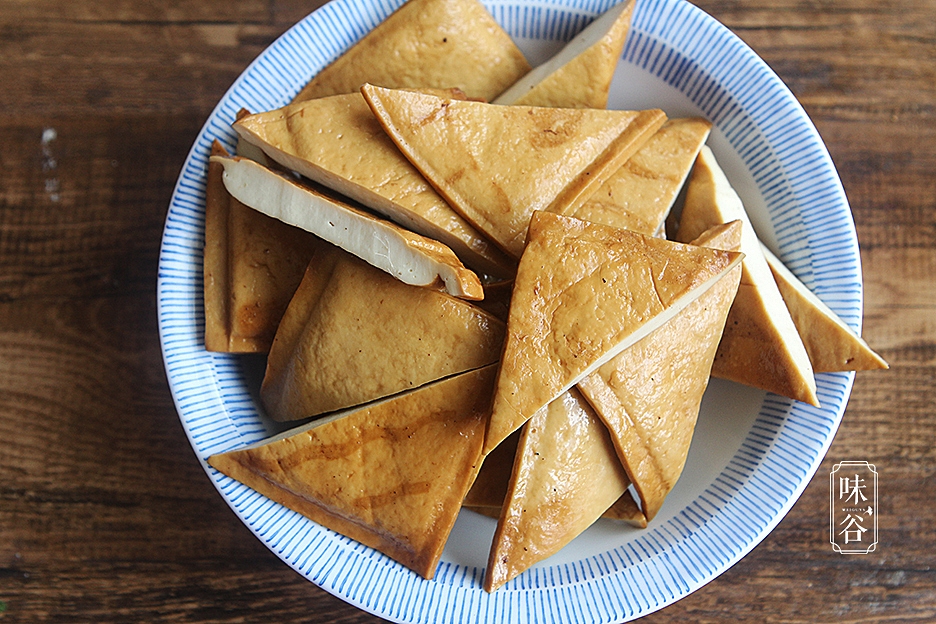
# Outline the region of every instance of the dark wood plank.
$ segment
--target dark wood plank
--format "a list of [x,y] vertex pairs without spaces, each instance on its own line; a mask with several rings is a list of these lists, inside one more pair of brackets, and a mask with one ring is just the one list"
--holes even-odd
[[185,113],[202,122],[242,70],[281,33],[282,28],[261,24],[173,24],[93,22],[84,23],[37,20],[12,24],[0,14],[0,38],[0,78],[5,86],[0,92],[0,106],[10,115],[90,117],[117,111],[124,115],[164,112]]
[[16,622],[84,623],[89,622],[156,622],[179,623],[202,622],[333,622],[343,624],[369,624],[383,621],[353,608],[336,598],[313,586],[267,553],[257,550],[253,559],[230,562],[210,560],[187,562],[185,566],[166,564],[92,562],[79,565],[52,563],[39,574],[15,583],[24,588],[41,584],[49,589],[42,593],[26,590],[8,598],[5,621]]
[[926,252],[936,238],[936,213],[933,202],[936,195],[936,181],[929,173],[936,165],[936,130],[924,114],[908,115],[901,121],[829,121],[821,124],[824,137],[842,178],[858,228],[859,241],[865,254],[873,254],[887,248],[905,250],[916,249]]
[[200,2],[187,2],[183,0],[158,0],[147,2],[138,2],[131,0],[76,1],[64,3],[53,0],[6,0],[3,14],[18,21],[33,20],[49,20],[85,23],[90,22],[153,22],[163,24],[185,22],[233,22],[240,23],[265,22],[269,20],[271,7],[269,0],[204,0]]
[[319,0],[310,1],[308,0],[273,0],[272,5],[273,18],[273,23],[282,27],[287,28],[304,18],[310,13],[318,8],[324,3]]
[[0,300],[10,301],[25,297],[84,297],[131,292],[153,292],[160,236],[175,178],[203,120],[187,116],[150,114],[131,117],[114,116],[22,119],[17,124],[0,123],[0,165],[0,254],[5,259],[0,274]]

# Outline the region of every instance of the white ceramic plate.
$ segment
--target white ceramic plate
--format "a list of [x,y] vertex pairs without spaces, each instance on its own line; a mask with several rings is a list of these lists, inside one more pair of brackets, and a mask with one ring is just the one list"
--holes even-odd
[[[207,353],[203,346],[202,260],[205,172],[211,141],[216,137],[232,149],[235,137],[229,126],[239,108],[269,110],[286,104],[308,79],[395,9],[403,0],[334,0],[286,32],[243,73],[211,115],[187,158],[170,205],[160,255],[158,286],[159,327],[170,388],[192,447],[224,499],[260,539],[287,564],[320,587],[369,612],[400,622],[491,622],[617,622],[636,618],[676,601],[714,578],[759,543],[791,507],[818,467],[840,422],[854,377],[850,373],[818,375],[820,409],[715,379],[707,391],[685,473],[648,529],[639,531],[601,520],[562,551],[490,595],[480,588],[494,521],[466,511],[459,517],[434,580],[426,581],[381,554],[325,529],[207,467],[207,456],[246,445],[270,434],[274,426],[259,413],[255,397],[263,362],[254,357]],[[638,0],[634,21],[612,89],[611,108],[663,108],[670,116],[703,115],[716,124],[709,142],[749,210],[760,235],[803,280],[856,330],[861,329],[862,289],[857,242],[850,211],[834,167],[816,131],[791,93],[754,53],[718,22],[683,0]],[[485,0],[485,4],[536,65],[556,50],[615,0]]]

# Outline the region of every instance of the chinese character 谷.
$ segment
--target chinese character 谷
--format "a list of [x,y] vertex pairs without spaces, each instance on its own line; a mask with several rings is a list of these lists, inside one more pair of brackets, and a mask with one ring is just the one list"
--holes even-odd
[[839,532],[839,535],[844,535],[844,540],[845,544],[852,542],[861,542],[862,540],[863,533],[868,530],[860,524],[859,519],[849,513],[840,525],[848,523],[843,530]]

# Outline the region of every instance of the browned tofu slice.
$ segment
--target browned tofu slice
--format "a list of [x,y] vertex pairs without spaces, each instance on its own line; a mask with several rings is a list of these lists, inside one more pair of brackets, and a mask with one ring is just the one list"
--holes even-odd
[[[708,385],[712,365],[729,310],[738,288],[742,267],[736,266],[731,272],[666,323],[580,381],[577,386],[608,427],[618,456],[641,499],[642,509],[648,521],[654,517],[681,474],[685,464],[704,392]],[[736,221],[728,226],[718,226],[692,243],[718,249],[736,250],[740,247],[741,223]]]
[[542,408],[600,366],[665,323],[711,287],[740,261],[740,254],[675,243],[549,213],[537,212],[531,221],[529,243],[520,262],[511,301],[504,352],[501,363],[490,428],[486,437],[485,452],[489,452]]
[[740,286],[731,310],[712,370],[714,376],[759,388],[814,405],[818,405],[814,374],[806,350],[770,270],[755,232],[741,200],[718,164],[712,151],[706,146],[701,150],[688,184],[677,237],[681,241],[692,240],[712,226],[735,220],[743,222],[741,250],[745,255]]
[[[463,507],[496,519],[500,517],[507,494],[519,441],[524,427],[513,433],[487,455],[476,478],[463,503]],[[626,522],[639,528],[646,528],[648,521],[629,491],[625,491],[602,515],[602,517]],[[598,461],[603,457],[607,458],[604,443],[599,444],[600,436],[592,436],[585,440],[581,440],[584,449],[589,448],[588,444],[596,444],[593,457]],[[577,430],[570,428],[569,432],[573,435],[577,435]]]
[[663,111],[614,111],[585,109],[506,106],[442,98],[428,94],[366,86],[361,89],[376,117],[399,148],[454,209],[513,257],[521,256],[531,215],[538,210],[570,215],[665,122]]
[[858,371],[889,368],[887,362],[871,349],[866,342],[849,327],[824,303],[801,282],[771,251],[762,245],[765,257],[799,334],[804,343],[814,372]]
[[483,288],[477,275],[462,264],[455,254],[444,244],[412,232],[394,223],[376,216],[337,197],[325,193],[286,175],[281,174],[248,159],[213,156],[211,161],[224,165],[222,180],[228,192],[242,203],[262,213],[307,231],[343,249],[408,284],[422,286],[442,285],[452,295],[468,299],[483,299]]
[[243,139],[261,148],[266,155],[282,165],[361,203],[415,232],[442,242],[453,250],[466,264],[483,273],[508,277],[513,275],[516,263],[454,211],[398,149],[384,131],[359,92],[296,103],[280,109],[243,117],[233,127]]
[[503,322],[478,307],[437,290],[408,285],[338,249],[316,256],[284,315],[270,353],[260,395],[269,417],[282,421],[300,419],[342,409],[408,390],[447,376],[495,363],[500,355],[505,330]]
[[331,95],[355,92],[366,82],[394,88],[460,88],[473,98],[492,99],[530,70],[530,66],[510,37],[477,0],[409,0],[362,39],[311,79],[294,100],[299,101]]
[[606,108],[611,82],[629,31],[633,14],[634,0],[626,0],[608,10],[569,42],[559,53],[543,64],[535,68],[497,98],[494,104],[585,108]]
[[522,428],[510,435],[500,444],[484,457],[484,461],[475,481],[466,496],[463,507],[498,518],[504,503],[517,450]]
[[522,429],[503,508],[495,531],[485,575],[484,586],[487,591],[493,591],[534,564],[554,554],[592,524],[625,493],[630,483],[616,455],[606,428],[574,388],[537,412]]
[[615,227],[628,229],[650,236],[660,232],[675,201],[690,173],[697,156],[710,133],[712,123],[700,118],[671,118],[573,214],[578,218]]
[[[299,283],[312,255],[323,243],[311,234],[253,210],[230,196],[222,182],[223,166],[211,161],[208,168],[206,194],[204,265],[205,345],[208,351],[266,353],[270,347],[280,319]],[[216,141],[211,152],[216,155],[228,155],[225,149]]]
[[490,366],[444,380],[353,411],[308,424],[246,448],[212,456],[207,460],[212,467],[324,526],[381,551],[425,577],[432,578],[463,499],[480,466],[483,432],[488,417],[495,366]]

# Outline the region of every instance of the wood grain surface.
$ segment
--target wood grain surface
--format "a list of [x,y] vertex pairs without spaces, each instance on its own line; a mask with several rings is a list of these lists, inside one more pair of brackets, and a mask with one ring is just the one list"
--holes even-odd
[[[265,548],[231,512],[202,471],[179,423],[166,382],[157,336],[155,286],[158,249],[169,198],[186,153],[216,102],[248,63],[290,25],[321,4],[319,0],[88,1],[3,0],[0,11],[0,622],[367,622],[378,621],[305,581]],[[889,371],[858,373],[843,423],[817,474],[790,512],[761,544],[723,575],[688,597],[645,618],[645,622],[936,622],[936,417],[936,1],[927,0],[704,0],[697,4],[732,29],[767,61],[799,98],[828,146],[851,202],[860,242],[866,289],[864,337],[892,364]],[[880,471],[880,546],[865,556],[835,554],[828,545],[828,474],[834,462],[867,459]]]

